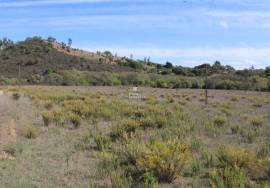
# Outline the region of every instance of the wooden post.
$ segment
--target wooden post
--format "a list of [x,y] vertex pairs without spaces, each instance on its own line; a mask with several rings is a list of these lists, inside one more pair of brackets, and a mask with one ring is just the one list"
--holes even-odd
[[19,81],[20,80],[21,74],[21,67],[19,62],[19,64],[18,77]]
[[20,88],[21,85],[21,63],[19,63],[18,66],[19,66],[18,69],[18,84]]
[[205,64],[205,105],[209,104],[208,103],[208,75],[207,64]]

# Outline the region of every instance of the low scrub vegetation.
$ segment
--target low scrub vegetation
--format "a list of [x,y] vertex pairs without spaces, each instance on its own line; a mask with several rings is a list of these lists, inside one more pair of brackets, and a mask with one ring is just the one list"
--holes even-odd
[[177,178],[181,173],[184,167],[188,160],[189,156],[189,152],[187,146],[180,144],[175,140],[169,140],[165,142],[156,142],[147,146],[147,149],[141,159],[138,159],[136,163],[139,169],[143,171],[145,173],[150,173],[154,175],[160,182],[171,182]]
[[34,139],[38,136],[39,132],[38,125],[33,125],[32,124],[24,126],[21,130],[21,133],[25,138],[30,139]]
[[[39,141],[45,142],[50,150],[45,152],[56,161],[55,165],[65,172],[55,175],[64,179],[70,179],[76,183],[87,181],[93,187],[121,187],[125,188],[146,187],[152,188],[163,187],[211,187],[215,188],[248,187],[263,187],[269,185],[269,163],[270,149],[268,141],[269,135],[269,104],[263,103],[262,108],[254,108],[246,93],[227,93],[216,91],[210,99],[208,106],[198,100],[204,95],[201,91],[179,90],[167,90],[163,92],[157,89],[147,93],[145,99],[139,100],[129,99],[125,89],[121,90],[93,91],[87,88],[79,90],[72,88],[63,88],[35,89],[31,88],[21,88],[22,99],[15,103],[23,102],[23,96],[28,96],[38,110],[36,121],[41,121],[38,125],[34,123],[21,127],[21,135],[25,142],[32,144],[38,144],[36,156],[43,154]],[[258,99],[267,101],[270,97],[265,94]],[[27,156],[30,149],[26,148],[21,157]],[[51,150],[57,146],[57,150]],[[237,100],[232,100],[235,96]],[[51,172],[48,167],[47,171]]]

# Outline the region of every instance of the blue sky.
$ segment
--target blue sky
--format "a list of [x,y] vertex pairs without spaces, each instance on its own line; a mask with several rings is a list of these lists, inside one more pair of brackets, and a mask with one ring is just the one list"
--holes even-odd
[[219,60],[224,64],[228,64],[240,69],[255,66],[255,68],[263,68],[270,65],[270,0],[264,0],[16,0],[0,0],[0,37],[7,37],[17,41],[35,35],[44,37],[53,36],[60,41],[66,41],[69,37],[73,39],[73,46],[92,51],[103,51],[108,50],[119,55],[126,56],[133,54],[135,58],[151,57],[151,60],[162,63],[170,61],[177,65],[182,65],[191,67],[206,62],[210,63]]

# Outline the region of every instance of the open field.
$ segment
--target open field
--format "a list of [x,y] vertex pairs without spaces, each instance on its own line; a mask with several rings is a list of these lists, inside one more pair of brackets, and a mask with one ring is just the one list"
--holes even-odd
[[109,187],[116,188],[137,187],[148,188],[165,187],[207,187],[220,188],[243,187],[270,187],[270,93],[264,92],[228,91],[209,90],[209,105],[204,105],[204,90],[197,90],[140,88],[144,100],[129,99],[129,87],[74,87],[30,86],[28,87],[2,87],[0,94],[0,175],[1,187],[7,188],[18,187],[96,187],[101,188]]

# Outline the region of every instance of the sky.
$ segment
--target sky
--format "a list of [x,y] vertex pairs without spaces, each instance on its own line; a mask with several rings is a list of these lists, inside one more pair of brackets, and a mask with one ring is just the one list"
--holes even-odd
[[0,0],[0,38],[7,37],[15,41],[19,41],[31,36],[40,36],[44,38],[51,36],[55,37],[59,41],[67,42],[70,37],[73,41],[73,47],[79,48],[91,51],[103,51],[108,50],[115,54],[128,57],[132,54],[135,59],[142,59],[149,56],[153,62],[163,63],[169,61],[176,65],[192,67],[204,63],[212,63],[217,60],[224,64],[233,66],[238,69],[248,68],[252,66],[256,68],[264,68],[270,65],[270,0]]

